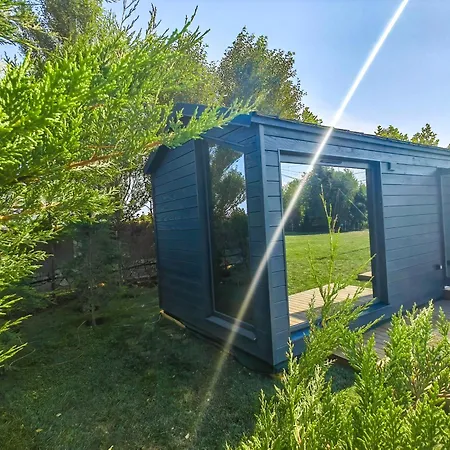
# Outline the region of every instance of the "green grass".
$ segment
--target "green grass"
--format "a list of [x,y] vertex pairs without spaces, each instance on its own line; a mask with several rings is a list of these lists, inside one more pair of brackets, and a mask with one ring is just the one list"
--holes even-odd
[[[286,249],[288,288],[289,294],[292,294],[317,287],[314,281],[308,257],[310,251],[313,259],[316,263],[316,267],[325,267],[330,254],[329,247],[329,234],[314,234],[310,235],[286,235]],[[370,270],[370,248],[369,233],[367,229],[363,231],[341,233],[339,236],[339,247],[336,268],[340,273],[352,275],[362,267],[364,272]],[[355,284],[359,284],[358,283],[355,277]]]
[[[24,323],[21,330],[22,339],[29,344],[9,370],[0,376],[0,449],[76,449],[152,449],[220,449],[228,442],[235,445],[245,433],[251,432],[258,407],[260,389],[269,394],[273,393],[274,378],[250,372],[231,357],[227,357],[214,394],[208,399],[203,421],[198,421],[208,384],[214,374],[217,362],[222,354],[212,343],[199,338],[167,319],[160,319],[156,289],[135,288],[125,290],[108,304],[103,313],[105,323],[93,329],[83,324],[85,317],[79,312],[75,301],[39,313]],[[313,255],[325,264],[328,253],[326,235],[287,236],[288,270],[291,293],[313,287],[307,260],[307,243],[311,242]],[[368,237],[366,232],[342,234],[340,268],[349,270],[368,259]],[[335,389],[347,388],[353,376],[349,369],[337,366],[332,369]]]
[[250,372],[231,357],[227,358],[214,395],[209,400],[204,420],[196,429],[201,405],[205,399],[206,389],[221,353],[214,345],[193,335],[167,319],[160,319],[156,290],[134,289],[112,301],[105,311],[106,322],[95,329],[82,325],[85,317],[75,309],[76,303],[72,303],[39,313],[22,326],[22,338],[29,343],[20,357],[0,379],[0,446],[1,450],[18,449],[107,449],[114,444],[114,449],[213,449],[222,448],[226,442],[235,443],[247,432],[251,431],[259,403],[259,393],[262,388],[267,394],[273,391],[274,378]]

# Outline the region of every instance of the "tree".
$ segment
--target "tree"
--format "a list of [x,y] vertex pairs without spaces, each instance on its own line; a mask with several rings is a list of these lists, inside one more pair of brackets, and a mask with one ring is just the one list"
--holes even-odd
[[411,142],[423,145],[438,146],[439,144],[439,140],[436,133],[432,131],[430,124],[427,123],[424,127],[422,127],[421,131],[413,135]]
[[[304,196],[300,196],[296,203],[294,208],[291,213],[287,219],[285,226],[285,231],[296,232],[302,231],[301,230],[304,218]],[[291,202],[295,192],[297,189],[302,179],[297,178],[289,182],[283,186],[282,190],[283,210],[286,210]]]
[[[162,93],[161,101],[171,104],[182,102],[210,105],[220,104],[219,81],[215,69],[212,64],[208,62],[205,44],[200,40],[195,41],[194,45],[190,45],[191,33],[189,29],[174,45],[174,50],[181,49],[177,64],[179,72],[179,85],[177,90]],[[113,184],[119,188],[119,201],[121,205],[116,217],[122,221],[128,221],[133,219],[149,208],[152,194],[150,178],[143,173],[142,168],[143,160],[137,160],[134,165],[125,167],[120,176]],[[157,10],[152,7],[150,22],[150,28],[153,33],[157,33],[160,25],[156,18]],[[184,45],[186,40],[189,45]]]
[[220,146],[212,146],[209,151],[211,187],[212,195],[212,201],[215,217],[223,220],[245,200],[245,179],[242,171],[233,165],[244,155],[236,151]]
[[[257,37],[243,28],[218,64],[217,71],[220,83],[220,93],[224,103],[228,105],[239,98],[253,103],[255,108],[261,113],[279,116],[285,118],[320,124],[321,120],[302,104],[302,100],[305,93],[302,89],[294,67],[294,53],[276,49],[270,49],[266,35]],[[239,197],[231,200],[232,189],[226,190],[226,182],[233,182],[236,193],[240,195],[242,189],[238,189],[239,178],[237,174],[228,174],[223,182],[222,197],[227,204],[240,203]],[[226,160],[218,161],[213,163],[216,180],[224,176],[218,170],[227,170],[228,165]],[[224,158],[232,158],[232,152],[225,150]],[[292,215],[290,223],[292,228],[292,223],[297,220]],[[211,158],[218,158],[223,156],[212,154]]]
[[309,107],[304,107],[301,114],[300,119],[302,121],[308,123],[316,124],[321,125],[323,121],[318,116],[313,113],[312,112]]
[[352,171],[348,169],[344,169],[343,171],[331,169],[331,183],[327,191],[324,191],[325,198],[328,203],[332,205],[332,212],[333,216],[337,221],[337,225],[344,231],[353,230],[352,226],[353,222],[354,204],[355,196],[358,191],[359,184]]
[[99,20],[104,14],[102,7],[102,2],[98,0],[38,0],[33,2],[26,0],[33,12],[34,20],[33,19],[34,26],[22,28],[22,33],[26,39],[26,43],[21,45],[21,49],[24,54],[27,54],[31,45],[35,57],[44,58],[51,52],[68,41],[75,40],[80,36],[90,33],[96,26]]
[[390,125],[386,128],[384,128],[379,125],[376,130],[374,134],[378,136],[393,139],[404,141],[408,141],[409,139],[407,134],[405,133],[401,133],[398,128],[397,128],[392,125]]
[[[69,264],[66,272],[71,284],[77,291],[79,296],[83,301],[83,309],[90,314],[90,326],[97,326],[97,310],[111,298],[117,290],[119,284],[117,275],[121,258],[119,245],[109,222],[105,221],[92,224],[78,224],[73,235],[76,248],[74,258]],[[100,295],[97,290],[101,290]]]
[[350,208],[349,215],[349,229],[354,230],[360,230],[368,227],[368,215],[367,192],[367,188],[365,184],[360,183],[358,189],[355,194]]
[[27,42],[24,35],[32,29],[37,28],[35,21],[35,16],[29,6],[25,1],[17,0],[1,0],[0,7],[0,45],[13,44],[25,45]]
[[[142,37],[133,35],[127,26],[105,17],[100,34],[83,36],[56,48],[37,69],[28,55],[21,64],[8,64],[0,83],[0,216],[2,227],[0,235],[0,313],[4,312],[17,298],[1,296],[5,289],[32,272],[46,255],[38,249],[38,244],[52,239],[70,224],[82,222],[94,222],[105,215],[110,214],[119,206],[115,189],[104,190],[104,186],[116,179],[125,165],[134,165],[160,144],[174,147],[194,138],[198,138],[208,129],[225,124],[241,111],[233,106],[225,114],[213,106],[186,124],[182,123],[180,114],[172,117],[173,103],[164,100],[180,89],[179,76],[186,71],[178,65],[188,50],[203,38],[198,29],[186,36],[191,20],[181,30],[161,35],[151,32]],[[11,350],[0,350],[0,359],[11,354]],[[50,228],[48,218],[49,212],[53,218]]]
[[379,125],[375,131],[375,135],[404,141],[408,141],[419,144],[424,145],[436,146],[440,143],[436,133],[432,131],[430,124],[427,123],[421,130],[420,132],[414,134],[410,140],[408,135],[400,132],[399,129],[391,125],[385,129]]
[[[308,182],[306,183],[286,224],[286,231],[305,232],[315,231],[322,232],[327,230],[327,219],[323,207],[321,198],[322,194],[327,202],[331,206],[333,217],[336,221],[336,225],[343,230],[359,230],[367,226],[367,198],[365,186],[360,184],[351,170],[336,170],[332,168],[317,165],[309,176]],[[283,188],[283,204],[285,210],[290,202],[300,182],[299,178],[287,183]]]
[[229,105],[238,98],[254,102],[255,108],[261,113],[278,116],[285,119],[302,120],[302,113],[305,121],[318,123],[319,119],[309,110],[305,110],[302,100],[305,93],[302,89],[294,65],[295,61],[293,52],[276,49],[269,49],[267,36],[261,36],[257,37],[243,28],[233,43],[227,50],[218,65],[218,73],[221,84],[221,91],[225,104]]
[[[22,30],[27,39],[27,44],[21,45],[25,54],[32,44],[34,58],[42,61],[54,50],[87,34],[94,39],[101,38],[106,14],[102,7],[102,2],[97,0],[39,0],[33,4],[35,28]],[[177,69],[179,73],[179,89],[172,91],[165,90],[160,93],[160,101],[164,103],[189,102],[210,105],[218,104],[218,78],[214,68],[207,60],[205,45],[201,39],[192,39],[192,32],[188,30],[172,44],[173,51],[181,50],[178,54]],[[116,219],[126,221],[135,218],[151,204],[151,184],[149,178],[143,174],[141,168],[143,161],[139,159],[132,164],[128,160],[117,179],[112,182],[112,186],[104,186],[108,189],[112,187],[117,191],[118,200],[121,205],[116,214]],[[157,35],[160,31],[160,23],[157,19],[157,9],[152,7],[146,33]],[[131,17],[137,2],[133,1],[118,19],[118,23],[124,23]]]

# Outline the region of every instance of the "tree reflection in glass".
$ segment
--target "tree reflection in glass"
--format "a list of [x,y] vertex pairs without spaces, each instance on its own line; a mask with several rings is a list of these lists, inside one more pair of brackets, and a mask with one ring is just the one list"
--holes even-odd
[[[216,311],[236,319],[250,282],[249,247],[244,154],[230,149],[218,146],[212,146],[209,150],[209,160],[211,195],[212,222],[211,226],[212,238],[212,259],[214,275],[214,302]],[[250,307],[242,320],[251,323],[252,317],[252,312]]]

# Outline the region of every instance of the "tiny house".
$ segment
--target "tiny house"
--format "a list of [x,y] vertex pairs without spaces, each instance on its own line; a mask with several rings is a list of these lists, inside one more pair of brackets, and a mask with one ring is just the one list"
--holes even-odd
[[[304,337],[310,332],[305,317],[306,300],[315,294],[314,289],[299,293],[289,293],[286,260],[286,236],[280,225],[283,213],[283,163],[305,168],[312,159],[327,128],[253,113],[236,117],[226,127],[209,130],[201,140],[190,141],[175,149],[161,147],[150,156],[144,171],[151,176],[159,285],[160,308],[193,329],[215,340],[231,343],[236,354],[275,368],[282,366],[286,360],[287,342],[291,338],[296,353],[302,353]],[[364,173],[366,180],[371,262],[372,287],[364,291],[364,295],[375,300],[359,319],[361,325],[381,316],[388,318],[402,306],[409,309],[414,303],[422,304],[441,297],[443,287],[450,277],[450,150],[425,146],[336,129],[321,153],[316,165],[340,167]],[[202,107],[194,105],[179,105],[186,119],[202,112]],[[342,296],[351,294],[352,285]]]

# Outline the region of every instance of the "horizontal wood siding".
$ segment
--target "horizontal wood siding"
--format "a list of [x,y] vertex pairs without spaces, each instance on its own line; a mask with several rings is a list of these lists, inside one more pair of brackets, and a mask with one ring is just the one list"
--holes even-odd
[[152,177],[153,197],[157,238],[157,248],[160,302],[161,308],[183,320],[189,320],[202,315],[208,300],[205,289],[208,285],[207,274],[201,263],[205,237],[201,231],[196,166],[196,159],[194,142],[189,142],[168,152]]
[[408,171],[408,167],[403,167],[396,171],[396,167],[391,167],[387,164],[382,164],[382,181],[386,245],[386,259],[389,302],[397,307],[401,305],[409,306],[415,302],[419,304],[426,303],[429,299],[438,297],[442,293],[443,277],[443,271],[438,268],[443,262],[441,233],[440,198],[437,170],[426,167],[415,166]]
[[[206,190],[205,170],[208,145],[223,145],[245,153],[245,167],[249,232],[250,264],[253,275],[258,271],[269,244],[275,239],[272,252],[264,269],[252,301],[254,327],[250,333],[237,334],[234,346],[276,366],[284,362],[290,333],[284,232],[275,235],[283,213],[280,161],[298,162],[312,159],[326,130],[305,124],[278,123],[273,119],[255,115],[249,121],[211,130],[204,134],[204,141],[189,142],[178,148],[161,153],[162,161],[152,174],[161,306],[201,332],[225,340],[231,331],[214,317],[210,274],[210,213]],[[383,296],[387,297],[389,314],[401,305],[410,306],[415,302],[422,304],[440,295],[444,281],[444,271],[439,268],[444,264],[440,181],[437,172],[437,168],[450,168],[450,152],[436,149],[335,130],[324,147],[321,158],[356,167],[363,164],[377,167],[377,215],[380,225],[377,232],[383,269]],[[302,337],[297,335],[296,352],[303,348]],[[450,209],[450,196],[443,201]]]
[[[245,172],[247,188],[247,208],[249,232],[250,268],[253,276],[257,273],[266,249],[266,235],[264,219],[264,194],[263,187],[261,153],[255,141],[255,144],[247,147],[245,155]],[[270,335],[270,321],[269,298],[267,287],[267,276],[264,272],[254,294],[251,303],[253,322],[257,336],[262,336],[263,332]],[[266,354],[270,355],[271,361],[271,341],[263,343]]]
[[[414,171],[408,171],[408,166],[420,166],[426,168],[450,168],[450,155],[441,149],[426,148],[407,143],[395,142],[376,138],[372,139],[350,137],[343,137],[342,131],[338,130],[331,135],[321,154],[327,157],[346,158],[356,160],[383,162],[388,162],[395,165],[394,169],[396,174],[402,171],[408,174],[415,175]],[[310,132],[303,130],[289,130],[272,126],[265,126],[265,145],[268,150],[278,150],[294,154],[313,155],[316,151],[325,131],[318,132],[309,127]],[[418,175],[426,174],[425,170]]]
[[445,272],[446,284],[448,284],[450,280],[450,174],[446,173],[441,175],[439,180],[441,189],[440,193],[442,205],[442,215],[443,229],[442,227],[443,236],[444,268]]

